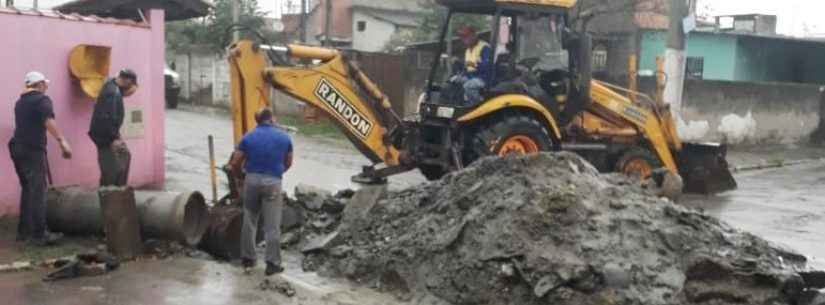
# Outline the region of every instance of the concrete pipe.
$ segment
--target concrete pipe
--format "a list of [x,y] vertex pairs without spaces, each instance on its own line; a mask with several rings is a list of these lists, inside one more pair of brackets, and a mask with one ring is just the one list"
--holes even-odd
[[189,246],[194,246],[198,245],[208,228],[209,209],[202,194],[196,191],[185,193],[157,192],[136,192],[135,196],[138,203],[138,211],[143,234],[151,237],[177,241]]
[[241,230],[243,223],[243,214],[242,209],[232,206],[219,205],[212,208],[209,217],[210,222],[208,231],[201,244],[202,249],[216,257],[230,260],[240,257],[240,244]]
[[53,188],[49,190],[47,198],[47,224],[50,230],[67,234],[82,235],[103,235],[103,225],[101,215],[99,196],[97,190],[91,190],[78,187],[64,187],[62,188]]
[[[190,246],[196,246],[200,242],[209,225],[208,219],[209,215],[204,197],[198,192],[183,193],[151,192],[140,191],[135,193],[139,221],[144,237],[174,240]],[[51,189],[48,194],[47,211],[47,223],[51,230],[68,234],[83,235],[103,235],[103,224],[98,191],[76,187],[67,187]]]

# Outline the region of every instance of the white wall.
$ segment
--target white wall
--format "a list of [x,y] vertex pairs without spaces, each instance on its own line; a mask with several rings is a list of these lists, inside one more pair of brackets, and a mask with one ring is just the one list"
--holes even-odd
[[[176,70],[179,74],[181,79],[181,96],[189,100],[191,104],[227,108],[231,107],[231,85],[228,62],[224,56],[194,53],[190,54],[180,54],[170,55],[176,65]],[[272,99],[277,115],[302,115],[304,104],[287,95],[272,90],[273,94]],[[189,68],[191,58],[191,70]],[[191,72],[191,84],[189,77]],[[203,94],[197,93],[203,90]]]
[[[396,31],[396,26],[393,24],[370,16],[356,10],[353,13],[353,48],[357,50],[371,52],[383,51],[386,44]],[[366,21],[366,27],[365,31],[361,32],[358,31],[358,21]]]
[[[230,85],[229,68],[227,60],[223,57],[215,54],[208,54],[192,53],[190,54],[178,54],[173,56],[176,67],[175,71],[179,73],[181,80],[181,96],[189,100],[195,104],[221,106],[228,106],[230,103]],[[202,89],[207,91],[199,93]]]

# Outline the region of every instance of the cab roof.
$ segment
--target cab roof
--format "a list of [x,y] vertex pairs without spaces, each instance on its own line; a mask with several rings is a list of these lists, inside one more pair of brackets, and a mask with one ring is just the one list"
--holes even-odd
[[488,14],[492,14],[498,9],[526,9],[544,11],[564,11],[573,8],[576,4],[578,0],[438,0],[438,3],[455,11],[471,13]]

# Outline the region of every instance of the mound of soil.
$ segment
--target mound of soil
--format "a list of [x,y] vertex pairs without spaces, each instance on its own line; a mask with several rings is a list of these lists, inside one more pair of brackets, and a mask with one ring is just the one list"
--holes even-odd
[[335,231],[322,237],[313,247],[305,247],[305,268],[334,276],[342,276],[398,295],[407,300],[434,298],[453,304],[811,304],[822,298],[815,289],[823,286],[822,273],[807,270],[804,256],[777,247],[758,237],[738,231],[700,211],[683,207],[655,196],[620,176],[599,174],[595,168],[574,154],[560,153],[518,157],[482,159],[463,171],[450,174],[441,180],[398,192],[385,193],[377,202],[365,202],[359,191],[346,205],[339,225],[336,217]]

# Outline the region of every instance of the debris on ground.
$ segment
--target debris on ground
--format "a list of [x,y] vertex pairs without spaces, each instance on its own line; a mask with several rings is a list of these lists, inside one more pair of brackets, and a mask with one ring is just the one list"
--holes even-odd
[[352,202],[351,198],[357,193],[351,190],[343,190],[334,194],[324,190],[304,185],[298,185],[295,190],[295,199],[285,196],[285,207],[282,225],[283,234],[281,240],[282,247],[289,249],[294,248],[300,249],[311,247],[313,241],[323,238],[333,233],[340,225],[345,215],[345,208]]
[[[341,276],[409,300],[431,295],[452,304],[767,304],[811,305],[824,297],[816,290],[823,285],[822,272],[807,270],[805,257],[738,230],[700,211],[687,208],[656,196],[620,175],[604,175],[571,152],[517,157],[482,159],[465,170],[447,175],[444,179],[397,192],[388,192],[380,188],[366,188],[352,195],[339,215],[317,210],[308,213],[306,225],[287,233],[301,231],[298,244],[305,254],[303,269],[331,276]],[[331,224],[314,225],[321,212],[337,220]]]
[[276,280],[264,279],[259,285],[259,289],[265,291],[274,291],[291,298],[296,295],[296,292],[292,285],[288,282],[280,280]]
[[79,254],[74,259],[66,261],[58,261],[54,267],[59,268],[58,270],[51,273],[44,277],[43,281],[54,281],[82,277],[103,275],[119,268],[120,264],[119,260],[115,257],[110,255],[98,253]]
[[191,258],[207,260],[212,260],[214,259],[210,254],[198,249],[185,246],[179,242],[159,239],[149,239],[144,242],[144,255],[139,259],[165,259],[182,256],[186,256]]
[[0,273],[14,272],[25,271],[31,270],[33,268],[33,264],[29,261],[19,261],[8,264],[1,264],[0,267]]

